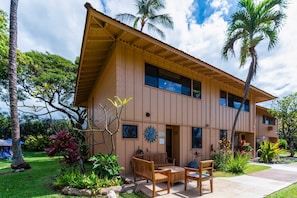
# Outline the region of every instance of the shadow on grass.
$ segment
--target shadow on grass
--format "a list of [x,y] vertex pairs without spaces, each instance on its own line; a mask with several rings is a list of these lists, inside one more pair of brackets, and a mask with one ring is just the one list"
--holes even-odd
[[[54,197],[62,197],[59,192],[55,191],[52,187],[53,180],[60,170],[60,166],[57,158],[48,158],[44,152],[40,152],[30,153],[24,152],[24,157],[25,161],[29,163],[32,168],[23,172],[0,175],[0,197]],[[11,171],[10,166],[11,162],[7,161],[0,161],[0,173]]]

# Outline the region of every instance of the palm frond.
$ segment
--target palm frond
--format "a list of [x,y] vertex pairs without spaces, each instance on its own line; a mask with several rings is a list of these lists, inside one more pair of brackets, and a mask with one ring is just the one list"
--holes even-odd
[[133,15],[128,13],[124,13],[120,14],[117,14],[115,18],[120,21],[123,22],[128,22],[126,23],[131,24],[136,18],[137,17]]
[[154,23],[159,23],[165,27],[168,28],[173,29],[174,24],[172,18],[167,14],[163,14],[161,15],[157,15],[150,18],[150,20]]
[[163,31],[158,28],[153,24],[151,23],[147,23],[148,30],[151,30],[155,32],[159,35],[161,35],[159,36],[163,39],[165,39],[165,35]]

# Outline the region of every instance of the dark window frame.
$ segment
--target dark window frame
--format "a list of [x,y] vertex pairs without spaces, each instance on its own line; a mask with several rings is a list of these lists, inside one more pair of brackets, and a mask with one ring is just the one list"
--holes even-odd
[[202,132],[202,128],[196,127],[192,127],[192,149],[201,149],[202,147],[202,138],[203,134]]
[[223,138],[228,139],[228,131],[226,130],[222,130],[221,128],[219,136],[219,140],[222,140]]
[[201,99],[201,82],[194,80],[192,80],[189,78],[161,68],[155,66],[148,63],[145,63],[145,85],[151,86],[157,88],[175,93],[193,97],[196,98]]
[[263,124],[270,125],[275,125],[276,119],[272,117],[263,115]]

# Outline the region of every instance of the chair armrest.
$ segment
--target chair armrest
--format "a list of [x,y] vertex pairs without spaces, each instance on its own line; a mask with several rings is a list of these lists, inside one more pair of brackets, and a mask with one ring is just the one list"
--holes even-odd
[[184,167],[185,171],[185,173],[190,172],[197,172],[200,170],[198,169],[188,167]]

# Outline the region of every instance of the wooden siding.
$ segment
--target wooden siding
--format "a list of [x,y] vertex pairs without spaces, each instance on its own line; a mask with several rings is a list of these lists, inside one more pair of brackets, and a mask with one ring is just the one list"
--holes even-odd
[[278,128],[278,123],[276,119],[275,124],[276,125],[268,125],[263,123],[263,116],[265,116],[272,117],[270,113],[266,109],[259,107],[257,107],[256,120],[256,124],[257,138],[259,138],[261,143],[264,139],[263,136],[266,137],[266,140],[273,140],[273,142],[277,140],[278,136],[277,132]]
[[[121,124],[130,124],[137,125],[138,129],[138,138],[122,138],[122,128],[116,136],[116,149],[115,153],[119,156],[119,164],[125,167],[124,173],[131,173],[132,169],[131,164],[131,157],[139,147],[145,152],[166,152],[166,145],[158,142],[166,137],[158,137],[156,142],[150,143],[144,140],[144,131],[146,127],[151,126],[155,127],[158,131],[159,135],[165,133],[167,126],[174,126],[174,133],[179,136],[178,141],[174,143],[174,151],[178,166],[185,166],[194,158],[197,151],[200,155],[199,159],[208,159],[212,153],[211,148],[212,144],[214,149],[218,149],[219,133],[220,129],[227,130],[229,139],[234,118],[237,110],[226,106],[221,106],[219,102],[220,94],[220,89],[241,97],[242,91],[220,83],[215,79],[204,76],[166,60],[144,52],[143,51],[117,41],[112,58],[96,85],[92,94],[94,98],[94,104],[98,104],[108,97],[113,97],[115,94],[121,98],[134,98],[124,109]],[[148,86],[144,84],[144,68],[145,62],[201,82],[202,88],[202,98],[198,99]],[[254,133],[255,119],[255,106],[253,96],[250,94],[250,112],[241,112],[236,129],[236,131]],[[202,149],[192,149],[192,127],[201,127],[203,132],[203,142]],[[146,117],[146,112],[150,113],[150,117]],[[101,148],[95,150],[98,152]]]

